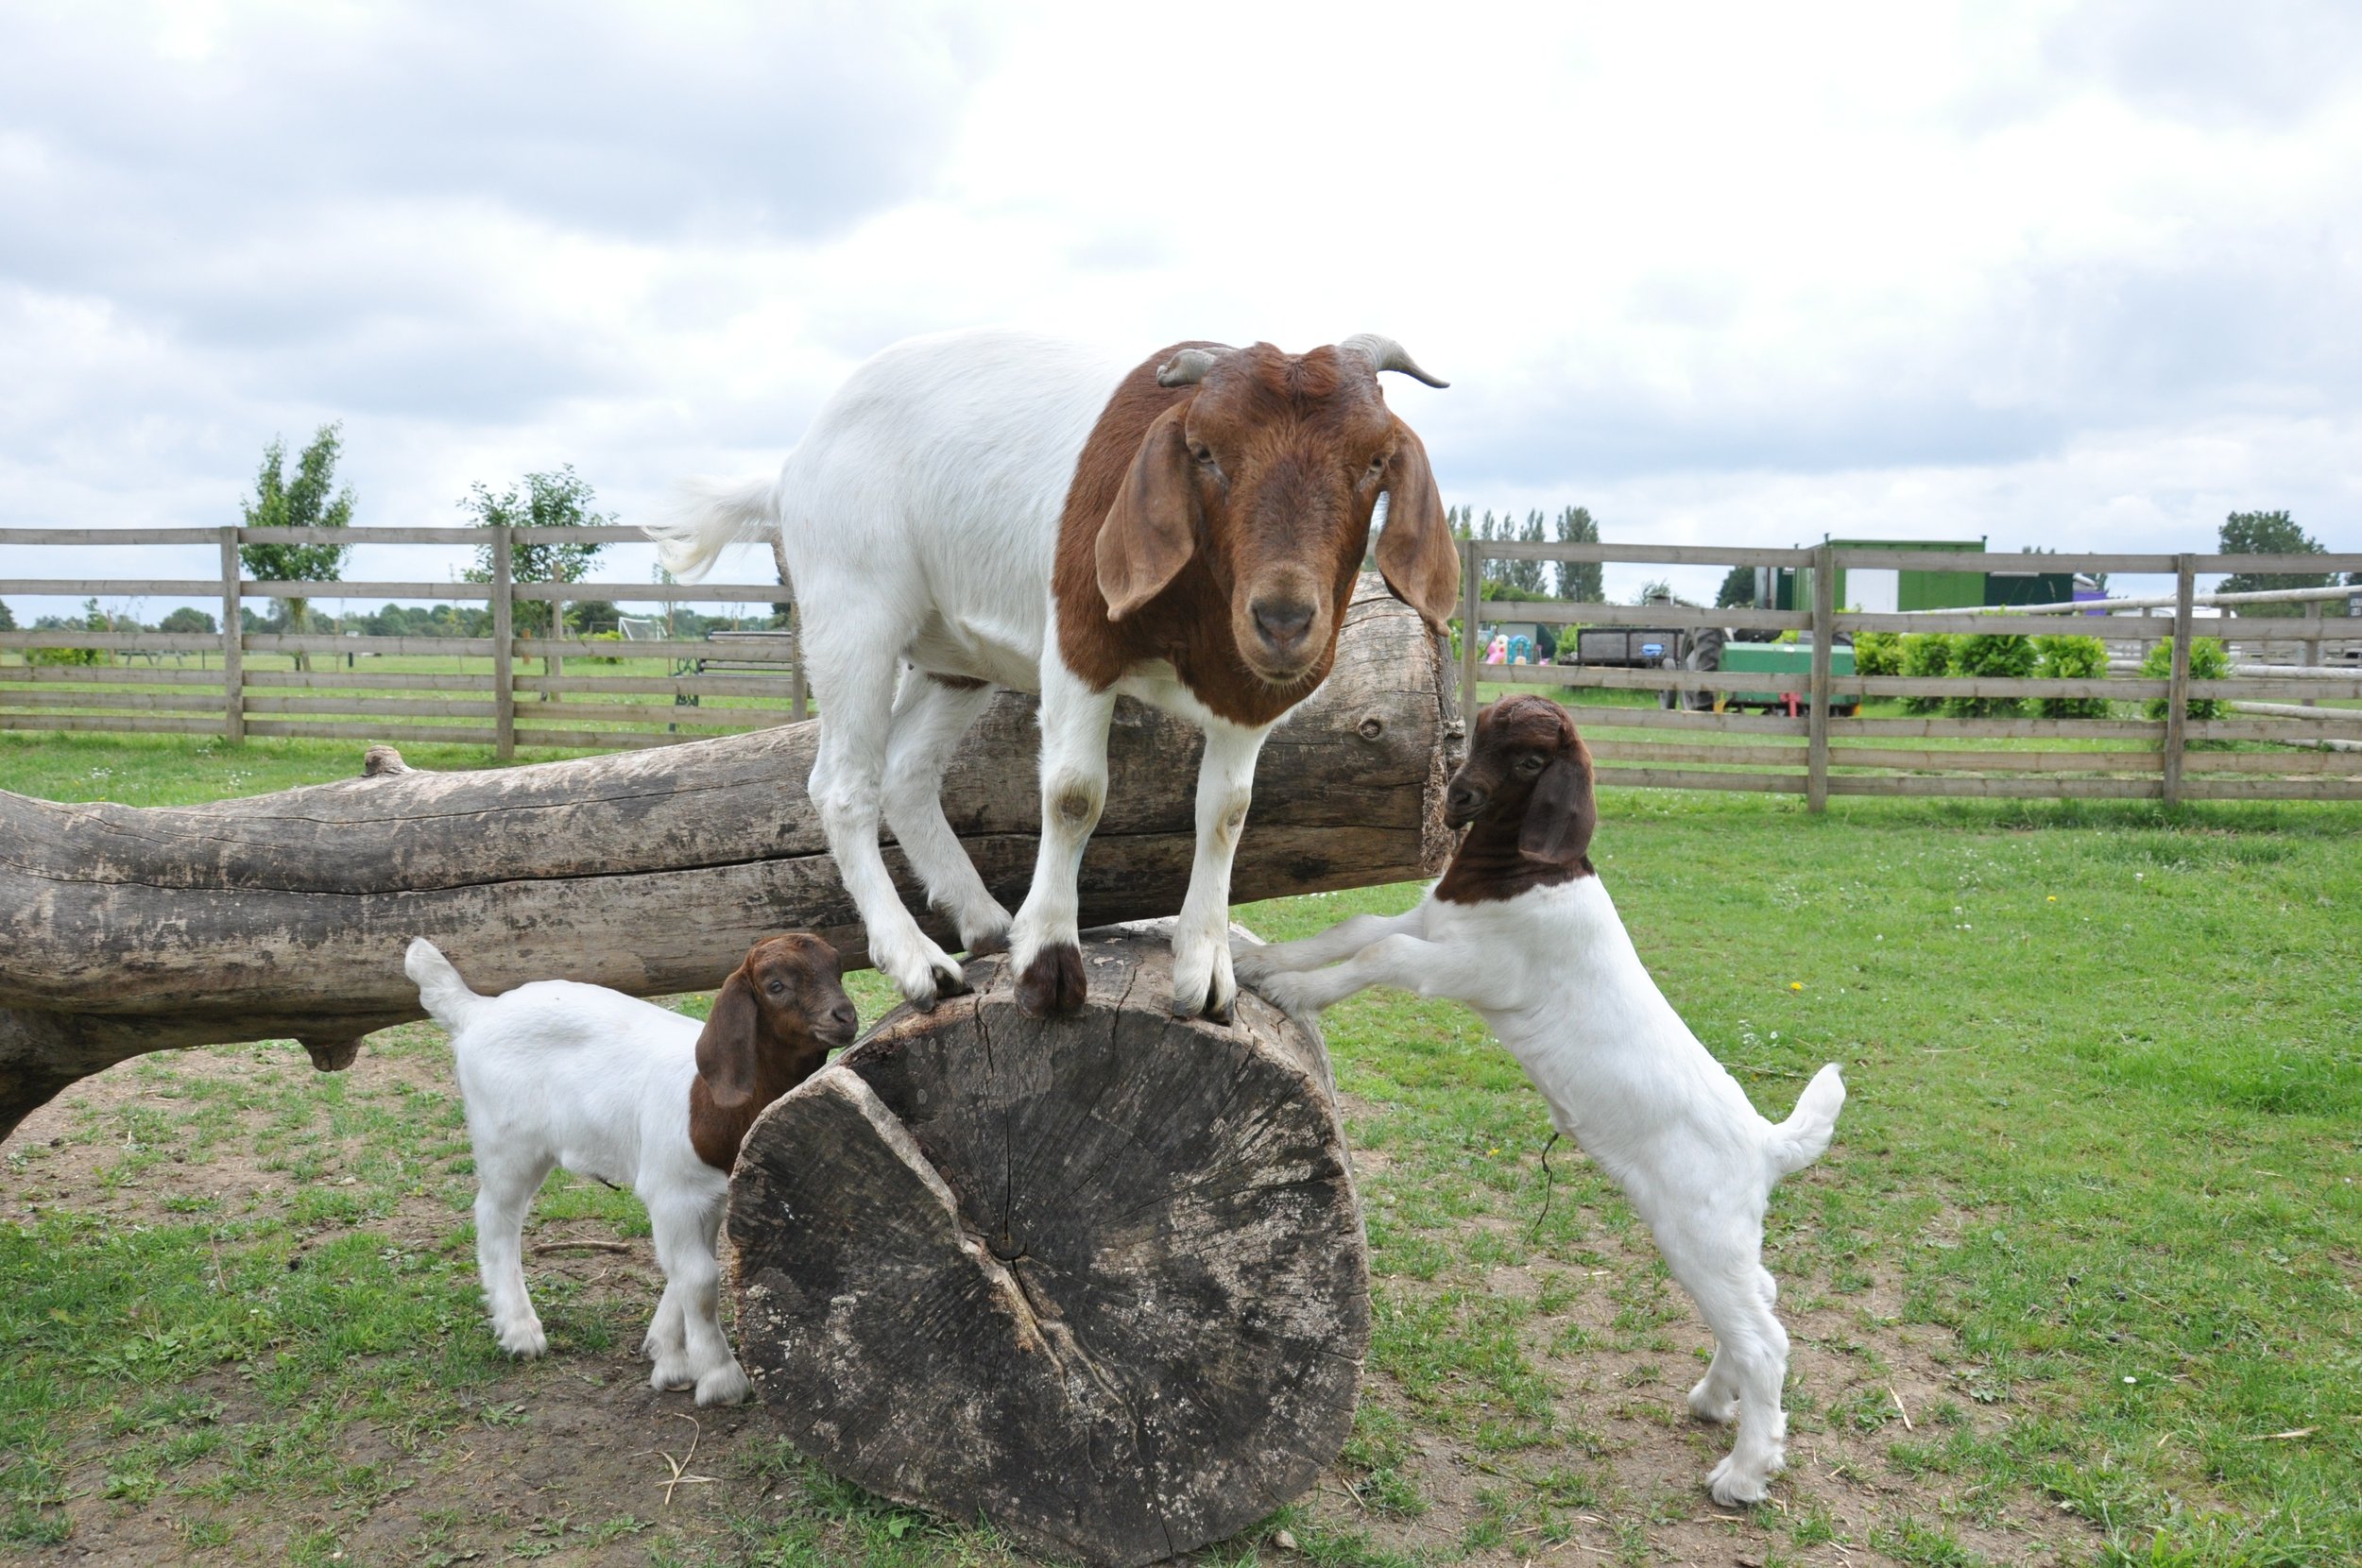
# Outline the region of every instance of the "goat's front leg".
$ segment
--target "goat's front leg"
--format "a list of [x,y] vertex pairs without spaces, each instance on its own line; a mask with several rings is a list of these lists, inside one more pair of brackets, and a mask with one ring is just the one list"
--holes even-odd
[[1018,977],[1016,995],[1022,1011],[1035,1016],[1072,1013],[1083,1007],[1087,987],[1079,949],[1079,871],[1084,849],[1104,806],[1107,778],[1106,743],[1115,700],[1114,690],[1093,691],[1053,654],[1044,661],[1039,718],[1041,732],[1040,771],[1043,824],[1032,884],[1010,933],[1011,963]]
[[1424,900],[1408,912],[1395,916],[1365,914],[1350,917],[1310,937],[1285,944],[1233,943],[1234,964],[1240,980],[1255,986],[1272,977],[1323,967],[1348,957],[1390,935],[1400,934],[1422,937],[1426,934],[1427,904]]
[[650,1381],[657,1389],[693,1387],[698,1405],[737,1404],[747,1397],[751,1386],[732,1355],[720,1325],[718,1306],[720,1273],[714,1246],[722,1202],[699,1203],[678,1194],[658,1194],[648,1207],[658,1259],[667,1280],[666,1296],[677,1307],[681,1337],[676,1360],[660,1353]]
[[1231,869],[1250,802],[1256,765],[1268,727],[1250,728],[1216,722],[1207,726],[1196,797],[1195,851],[1190,886],[1173,933],[1173,986],[1170,1010],[1178,1016],[1201,1015],[1225,1022],[1231,1017],[1237,989],[1227,932]]
[[1309,1016],[1372,985],[1385,985],[1422,994],[1489,1006],[1500,981],[1498,958],[1489,961],[1463,945],[1433,942],[1399,931],[1373,943],[1344,962],[1324,968],[1274,976],[1259,987],[1270,1001],[1294,1015]]

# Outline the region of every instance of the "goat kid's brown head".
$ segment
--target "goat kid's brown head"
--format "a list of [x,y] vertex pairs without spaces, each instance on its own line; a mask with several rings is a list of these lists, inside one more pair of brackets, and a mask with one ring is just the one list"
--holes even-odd
[[764,1102],[800,1082],[825,1064],[829,1050],[850,1043],[858,1028],[857,1012],[842,988],[840,956],[827,941],[806,933],[788,933],[758,942],[718,992],[694,1050],[698,1073],[714,1106],[727,1111],[744,1107],[762,1093]]
[[1571,869],[1587,869],[1587,851],[1598,823],[1591,758],[1566,708],[1546,697],[1521,694],[1504,698],[1481,709],[1467,758],[1448,782],[1446,806],[1446,824],[1456,827],[1481,821],[1506,827],[1515,823],[1519,854]]
[[1197,388],[1151,423],[1097,539],[1097,573],[1111,621],[1121,621],[1155,598],[1196,556],[1226,599],[1233,640],[1247,671],[1273,686],[1291,686],[1325,665],[1364,554],[1378,495],[1391,498],[1376,558],[1389,588],[1440,631],[1453,611],[1459,588],[1459,559],[1423,444],[1385,405],[1378,375],[1391,369],[1441,387],[1394,341],[1365,334],[1295,356],[1260,343],[1245,349],[1185,349],[1157,372],[1160,385]]

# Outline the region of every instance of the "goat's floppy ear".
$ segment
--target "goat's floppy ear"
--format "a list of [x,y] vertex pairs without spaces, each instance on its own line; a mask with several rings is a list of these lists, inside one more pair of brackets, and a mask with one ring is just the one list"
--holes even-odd
[[757,1057],[760,1016],[752,983],[743,966],[732,973],[716,997],[695,1048],[695,1064],[715,1106],[727,1109],[744,1104],[755,1091],[758,1071]]
[[1383,486],[1389,498],[1385,520],[1376,550],[1377,564],[1393,595],[1415,608],[1432,630],[1440,634],[1456,608],[1461,584],[1461,561],[1422,441],[1409,427],[1396,420],[1396,452],[1384,471]]
[[1518,837],[1521,854],[1549,861],[1570,870],[1587,865],[1587,850],[1597,827],[1597,808],[1588,752],[1577,741],[1547,766],[1532,789]]
[[1097,577],[1112,622],[1121,621],[1158,594],[1188,562],[1194,551],[1199,506],[1184,429],[1186,402],[1167,410],[1150,425],[1095,543]]

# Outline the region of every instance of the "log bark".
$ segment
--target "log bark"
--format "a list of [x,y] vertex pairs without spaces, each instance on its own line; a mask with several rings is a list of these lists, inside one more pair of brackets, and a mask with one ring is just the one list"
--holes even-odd
[[873,1491],[952,1519],[984,1517],[1037,1552],[1105,1565],[1143,1564],[1230,1537],[1309,1490],[1347,1437],[1370,1330],[1365,1243],[1328,1068],[1320,1043],[1258,997],[1243,993],[1233,1025],[1172,1018],[1166,933],[1087,938],[1087,1004],[1074,1018],[1036,1020],[1018,1010],[1005,959],[970,963],[975,992],[922,1014],[903,1008],[831,1066],[775,1103],[750,1132],[731,1185],[738,1347],[772,1419],[806,1456]]
[[[292,1036],[327,1070],[349,1065],[364,1034],[423,1015],[400,963],[408,938],[427,934],[492,988],[562,977],[655,996],[715,986],[759,937],[786,928],[820,931],[856,966],[866,961],[863,935],[803,789],[818,737],[813,723],[663,748],[478,773],[425,773],[380,756],[367,777],[181,810],[55,804],[0,793],[0,908],[9,918],[0,955],[0,1137],[69,1082],[145,1050]],[[1440,810],[1458,733],[1446,661],[1416,618],[1368,577],[1348,612],[1335,673],[1266,744],[1234,878],[1239,901],[1431,875],[1449,854]],[[1081,872],[1083,918],[1094,924],[1176,912],[1190,868],[1198,731],[1125,701],[1110,734],[1110,799]],[[948,817],[996,895],[1014,910],[1028,886],[1039,825],[1033,697],[1004,691],[968,738],[943,788]],[[886,861],[915,909],[924,895],[890,844]],[[929,912],[921,920],[939,940],[952,936]]]

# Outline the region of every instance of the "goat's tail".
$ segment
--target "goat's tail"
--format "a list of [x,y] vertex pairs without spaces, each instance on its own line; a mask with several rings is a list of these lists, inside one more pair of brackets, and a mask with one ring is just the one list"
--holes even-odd
[[643,529],[657,544],[663,567],[684,580],[698,581],[728,545],[769,538],[778,528],[777,485],[771,480],[730,482],[693,480],[685,484],[668,515]]
[[1838,1064],[1830,1063],[1820,1069],[1801,1096],[1789,1117],[1772,1129],[1768,1150],[1777,1179],[1805,1167],[1819,1158],[1828,1145],[1846,1097]]
[[405,952],[404,970],[419,989],[421,1004],[445,1030],[456,1034],[477,1005],[487,999],[471,991],[444,955],[427,938],[414,938]]

